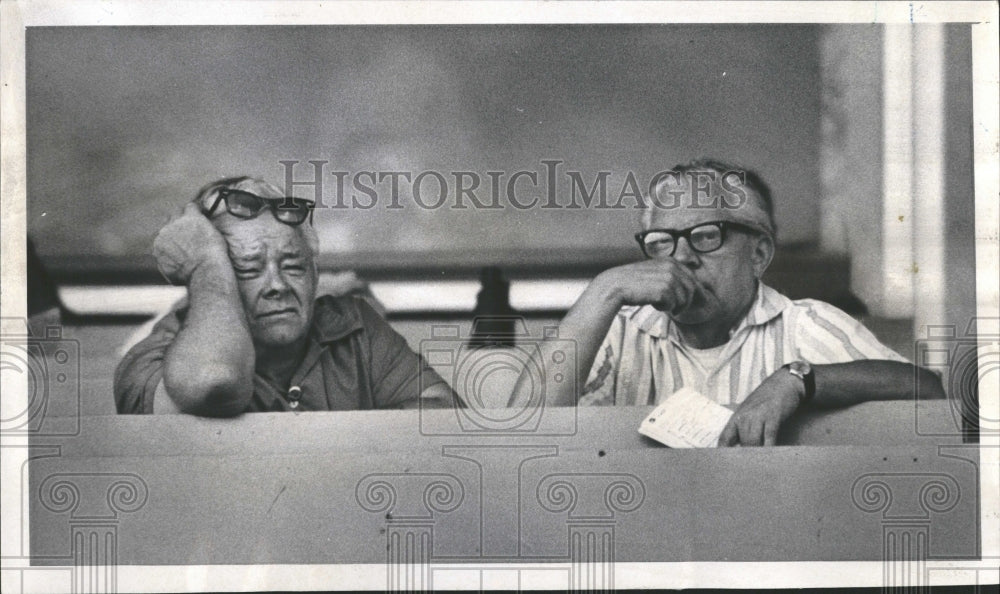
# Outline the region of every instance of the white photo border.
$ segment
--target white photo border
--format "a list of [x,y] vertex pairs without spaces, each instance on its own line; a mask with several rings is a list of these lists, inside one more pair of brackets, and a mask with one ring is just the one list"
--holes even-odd
[[[981,317],[997,317],[1000,292],[998,237],[1000,178],[998,106],[998,16],[995,2],[500,2],[422,2],[206,1],[79,0],[48,1],[4,0],[0,5],[2,135],[0,188],[2,255],[2,318],[26,319],[25,258],[26,147],[25,142],[25,27],[41,26],[410,24],[619,23],[906,23],[957,22],[972,23],[974,148],[976,225],[977,314]],[[615,570],[615,587],[638,588],[740,587],[881,586],[883,563],[875,562],[701,563],[618,563]],[[123,591],[148,592],[159,591],[291,589],[329,589],[332,584],[350,584],[353,589],[385,589],[384,565],[118,566],[117,588]],[[961,583],[970,567],[996,567],[1000,554],[1000,502],[1000,437],[983,434],[980,447],[982,561],[927,561],[937,584]],[[27,436],[3,436],[3,540],[27,542],[27,526],[7,519],[27,504],[26,475],[21,471],[28,458]],[[5,376],[0,412],[23,409],[27,386]],[[980,389],[980,407],[997,410],[998,379],[994,373]],[[4,573],[18,564],[5,558]]]

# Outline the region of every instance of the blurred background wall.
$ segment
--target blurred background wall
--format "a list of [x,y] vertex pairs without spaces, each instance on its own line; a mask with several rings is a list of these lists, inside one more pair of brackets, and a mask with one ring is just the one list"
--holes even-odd
[[[323,202],[370,200],[349,187],[357,172],[439,172],[449,185],[444,206],[421,209],[404,179],[393,209],[389,179],[376,184],[378,200],[371,208],[320,209],[316,215],[326,281],[345,268],[358,272],[387,307],[389,319],[417,350],[436,322],[458,323],[468,335],[483,266],[497,266],[510,281],[510,297],[534,337],[555,323],[596,272],[640,257],[631,236],[639,224],[635,197],[623,196],[631,172],[641,191],[655,173],[704,154],[735,161],[758,170],[773,188],[779,229],[779,252],[765,280],[790,296],[823,298],[859,317],[885,342],[907,357],[928,325],[953,325],[961,337],[976,311],[970,27],[955,25],[725,25],[28,28],[27,37],[28,231],[70,314],[68,330],[85,350],[84,387],[109,411],[111,372],[140,324],[184,292],[164,285],[149,254],[154,234],[206,181],[246,173],[284,184],[288,160],[297,182],[314,180],[312,161],[323,161]],[[536,206],[518,210],[501,195],[499,209],[478,209],[459,197],[453,172],[474,172],[483,184],[474,192],[481,203],[491,203],[490,172],[499,172],[503,185],[518,171],[535,172],[538,188],[521,179],[516,198]],[[578,172],[588,191],[605,171],[608,202],[625,208],[540,208],[552,200],[563,206],[575,201],[568,172]],[[544,160],[559,160],[556,185],[548,186]],[[339,198],[334,170],[348,172],[346,196]],[[426,179],[424,203],[437,201],[437,181]],[[311,197],[314,189],[302,184],[294,193]]]
[[[682,26],[569,26],[34,28],[28,30],[28,229],[42,255],[117,256],[148,253],[155,231],[203,184],[218,177],[246,173],[284,182],[283,160],[297,160],[296,179],[314,179],[308,160],[326,160],[324,196],[335,199],[333,171],[441,171],[450,181],[451,204],[456,193],[450,171],[477,171],[485,183],[477,197],[489,202],[486,171],[533,170],[544,184],[543,158],[562,160],[556,200],[569,205],[572,186],[561,171],[580,171],[589,188],[600,171],[608,171],[609,200],[615,202],[630,170],[643,187],[654,173],[701,155],[714,155],[758,169],[774,188],[782,243],[814,242],[819,230],[820,65],[817,26],[686,25]],[[316,223],[326,253],[462,251],[470,263],[507,252],[516,265],[515,249],[574,248],[557,257],[583,259],[577,248],[632,248],[637,216],[634,199],[625,198],[626,209],[419,209],[403,184],[400,210],[388,209],[389,181],[384,181],[375,208],[319,212]],[[521,180],[518,200],[546,199],[544,187],[533,191]],[[422,186],[431,203],[438,190],[433,178]]]

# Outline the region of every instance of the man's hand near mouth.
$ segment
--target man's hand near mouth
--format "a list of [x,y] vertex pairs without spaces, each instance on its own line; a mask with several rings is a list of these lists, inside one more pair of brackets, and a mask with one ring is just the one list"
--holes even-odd
[[598,292],[603,294],[603,300],[613,303],[616,311],[623,306],[650,304],[662,311],[676,313],[682,311],[698,299],[698,294],[704,290],[702,284],[689,268],[672,259],[647,260],[610,269],[595,278],[591,286]]
[[[559,337],[575,340],[577,387],[583,387],[600,345],[613,318],[625,306],[650,305],[670,315],[677,315],[692,305],[705,302],[706,288],[691,268],[671,258],[650,259],[609,269],[595,277],[565,317],[559,327]],[[577,396],[571,382],[555,382],[547,393],[547,404],[555,406],[573,405]],[[523,391],[515,390],[509,405],[517,406]],[[543,352],[547,343],[542,343]]]

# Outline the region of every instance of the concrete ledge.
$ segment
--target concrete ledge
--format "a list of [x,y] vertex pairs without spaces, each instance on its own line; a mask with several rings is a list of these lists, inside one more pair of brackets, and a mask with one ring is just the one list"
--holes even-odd
[[671,450],[638,435],[635,429],[649,408],[549,409],[551,434],[446,433],[458,425],[454,411],[394,411],[249,415],[227,421],[186,417],[84,417],[77,436],[32,438],[34,459],[29,464],[30,551],[36,565],[71,565],[95,543],[111,544],[118,564],[386,563],[400,534],[417,530],[428,547],[421,558],[429,563],[574,562],[567,535],[583,530],[601,534],[616,561],[675,561],[882,560],[886,528],[899,513],[934,545],[934,556],[974,556],[978,546],[978,449],[949,434],[948,403],[868,403],[828,414],[803,413],[783,436],[797,447]]

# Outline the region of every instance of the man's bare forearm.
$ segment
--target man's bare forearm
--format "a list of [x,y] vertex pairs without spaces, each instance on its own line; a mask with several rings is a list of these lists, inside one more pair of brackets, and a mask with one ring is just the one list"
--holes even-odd
[[[908,363],[884,360],[860,360],[846,363],[813,366],[816,384],[816,391],[813,401],[815,405],[827,407],[843,407],[870,400],[925,399],[944,398],[945,394],[937,375],[928,370],[916,367]],[[915,393],[919,387],[920,393]]]
[[167,391],[177,406],[184,412],[209,416],[233,416],[244,412],[251,397],[255,354],[250,333],[231,266],[227,258],[223,255],[203,262],[193,271],[188,287],[189,309],[182,327],[166,354],[164,380]]
[[[622,306],[613,289],[595,279],[578,299],[560,323],[558,340],[547,340],[540,343],[536,356],[541,358],[536,368],[543,370],[546,389],[546,406],[571,406],[576,404],[578,391],[582,390],[601,344],[615,315]],[[552,360],[552,355],[568,340],[575,344],[576,390],[571,382],[556,382],[544,363]],[[525,371],[518,380],[508,406],[523,406],[531,400],[533,383],[529,381]]]
[[[860,360],[846,363],[814,365],[815,393],[812,401],[815,405],[832,408],[842,407],[873,400],[927,399],[945,397],[938,377],[931,372],[903,362],[883,360]],[[719,446],[750,445],[775,445],[779,428],[801,403],[806,389],[802,381],[782,368],[771,375],[742,402],[720,434]],[[919,376],[919,384],[914,383]]]

